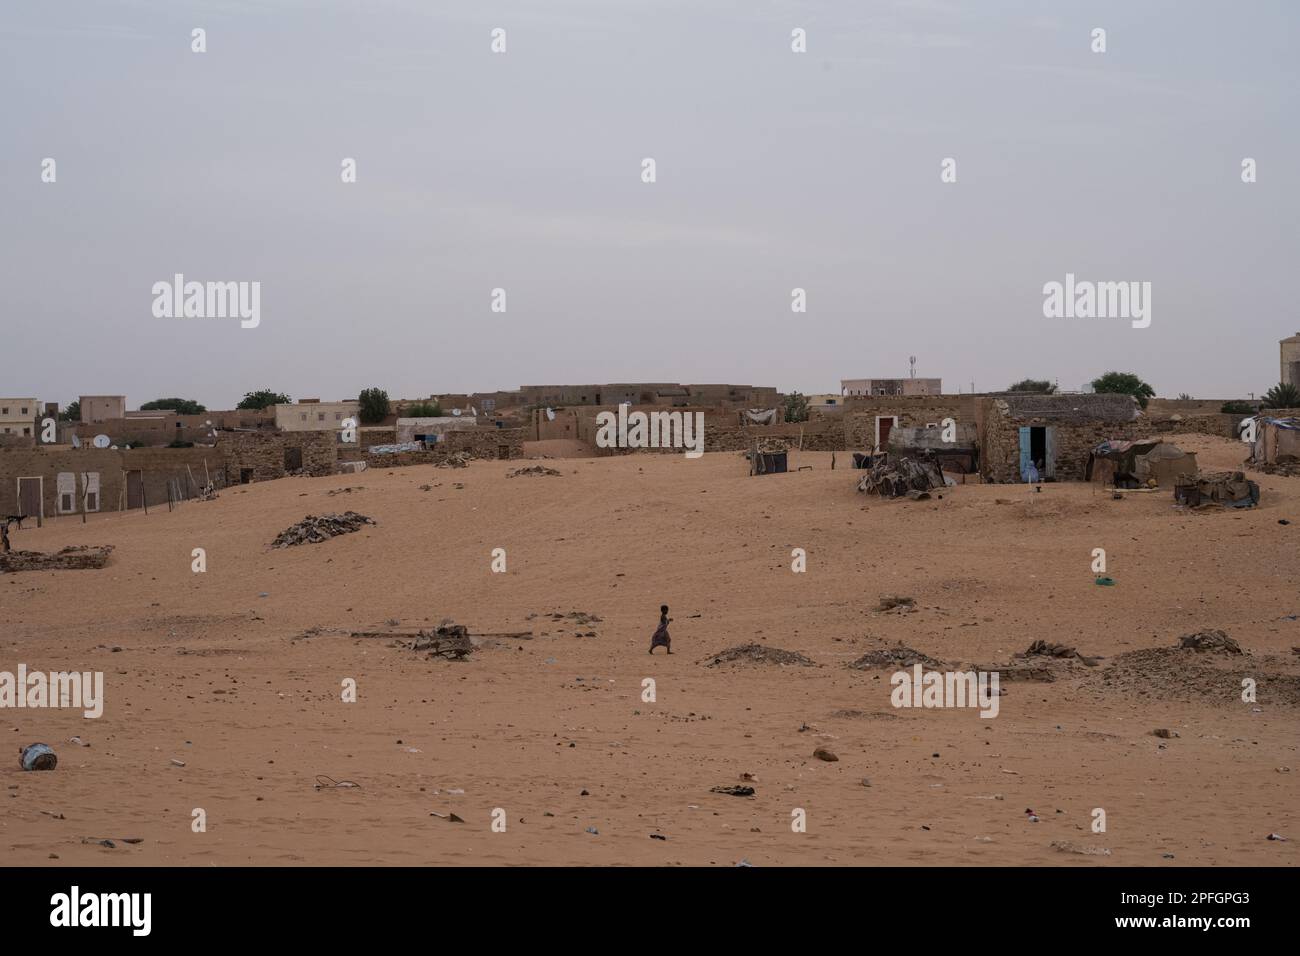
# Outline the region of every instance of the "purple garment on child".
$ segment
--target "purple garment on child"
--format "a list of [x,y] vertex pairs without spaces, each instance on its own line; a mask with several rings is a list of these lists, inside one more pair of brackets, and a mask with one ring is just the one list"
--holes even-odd
[[652,636],[652,648],[658,646],[670,646],[670,639],[666,621],[662,621]]

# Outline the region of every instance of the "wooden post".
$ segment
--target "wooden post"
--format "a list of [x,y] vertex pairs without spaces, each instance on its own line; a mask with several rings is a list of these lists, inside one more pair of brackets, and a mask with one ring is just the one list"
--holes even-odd
[[140,469],[139,473],[141,474],[141,492],[142,502],[145,514],[148,515],[147,492],[147,487],[143,469]]
[[186,467],[187,473],[189,477],[190,485],[193,493],[198,491],[197,485],[189,465],[187,463]]

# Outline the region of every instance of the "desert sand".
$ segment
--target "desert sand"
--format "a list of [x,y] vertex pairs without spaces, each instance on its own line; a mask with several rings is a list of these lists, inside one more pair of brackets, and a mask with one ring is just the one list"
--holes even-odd
[[[104,671],[104,716],[86,720],[78,709],[0,710],[9,756],[0,760],[0,860],[7,864],[92,865],[383,864],[874,865],[1296,865],[1300,852],[1300,531],[1300,479],[1251,474],[1263,491],[1259,509],[1191,513],[1175,508],[1169,490],[1117,499],[1087,484],[959,486],[930,501],[888,501],[860,494],[846,455],[791,453],[793,473],[751,478],[740,454],[547,460],[560,476],[506,477],[526,462],[482,461],[463,469],[414,467],[238,486],[176,509],[55,519],[13,534],[15,548],[52,551],[74,543],[116,546],[106,569],[0,574],[0,669]],[[1038,638],[1103,658],[1096,668],[1070,664],[1056,681],[1005,680],[996,719],[969,709],[894,709],[889,670],[852,670],[850,661],[899,642],[950,663],[1007,663]],[[432,659],[407,647],[408,633],[450,618],[475,634],[518,632],[530,637],[487,639],[463,662]],[[275,535],[307,515],[356,510],[378,523],[321,543],[272,550]],[[709,662],[720,650],[753,642],[806,655],[816,666]],[[1242,446],[1212,437],[1176,436],[1208,468],[1240,467]],[[1172,650],[1180,635],[1220,627],[1247,652],[1235,657]],[[60,759],[55,772],[23,773],[15,752],[35,740],[51,744]],[[673,655],[646,654],[662,603],[671,605]],[[1094,584],[1092,549],[1105,548],[1113,588]],[[914,597],[915,612],[877,611],[884,594]],[[1257,677],[1258,701],[1241,701],[1241,675]],[[752,798],[710,792],[737,783],[755,787]],[[791,572],[792,548],[807,549],[807,572]],[[206,549],[207,572],[192,572],[192,548]],[[507,573],[491,571],[494,548],[506,549]],[[1122,655],[1163,647],[1156,664]],[[1106,832],[1091,832],[1093,808],[1105,809]],[[346,678],[356,680],[356,703],[341,699]],[[192,830],[194,808],[206,812],[206,832]],[[644,679],[655,680],[655,702],[641,699]],[[390,631],[398,637],[350,637],[352,631]],[[794,811],[804,810],[806,832],[792,831]],[[318,777],[358,786],[320,789]]]

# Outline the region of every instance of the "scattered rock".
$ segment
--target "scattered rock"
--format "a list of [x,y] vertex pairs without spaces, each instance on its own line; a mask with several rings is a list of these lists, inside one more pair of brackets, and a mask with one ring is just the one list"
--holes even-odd
[[827,762],[838,762],[839,758],[833,751],[828,748],[823,746],[819,746],[813,751],[813,756],[818,759]]
[[876,611],[887,611],[899,608],[907,610],[911,610],[915,609],[915,601],[913,598],[899,595],[883,595],[880,599]]
[[519,468],[510,472],[505,476],[508,478],[523,476],[562,476],[561,472],[555,469],[538,465],[536,466]]
[[1149,733],[1154,736],[1163,739],[1171,739],[1180,737],[1179,733],[1166,728],[1156,728]]
[[1050,846],[1061,852],[1090,856],[1111,856],[1111,850],[1103,847],[1091,847],[1067,841],[1052,841]]
[[738,785],[728,785],[726,786],[719,786],[711,788],[710,792],[743,797],[755,796],[755,790],[752,786]]
[[720,664],[736,662],[800,666],[814,666],[814,662],[802,654],[754,643],[729,648],[720,652],[712,658],[708,666],[716,666]]

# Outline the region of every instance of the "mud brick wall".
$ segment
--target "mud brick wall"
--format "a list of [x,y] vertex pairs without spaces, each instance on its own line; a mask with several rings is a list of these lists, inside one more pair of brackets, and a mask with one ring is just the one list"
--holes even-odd
[[222,451],[226,485],[240,484],[242,471],[251,470],[251,481],[271,480],[287,476],[285,450],[298,448],[301,453],[302,471],[316,477],[335,473],[338,458],[337,435],[333,431],[273,432],[222,432],[218,446]]
[[74,516],[79,511],[84,490],[82,474],[95,473],[99,475],[99,511],[115,511],[125,506],[125,471],[140,471],[148,507],[166,507],[169,481],[175,479],[180,482],[182,494],[195,494],[189,479],[191,473],[198,485],[204,483],[204,462],[214,481],[220,487],[223,474],[221,452],[217,448],[68,449],[38,447],[29,449],[0,449],[0,515],[19,514],[18,477],[41,477],[44,518],[48,520],[59,515],[58,476],[62,472],[75,474]]

